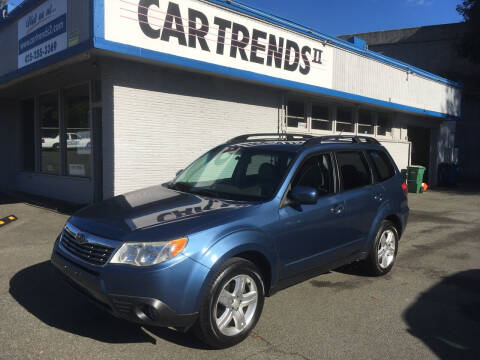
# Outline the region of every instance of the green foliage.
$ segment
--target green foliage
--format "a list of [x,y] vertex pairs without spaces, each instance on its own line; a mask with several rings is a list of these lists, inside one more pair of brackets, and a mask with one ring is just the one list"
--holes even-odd
[[457,12],[464,17],[466,26],[466,31],[458,46],[458,51],[461,56],[468,58],[475,63],[480,64],[480,0],[464,0],[461,5],[457,5]]
[[9,2],[9,0],[0,0],[0,8],[1,8]]

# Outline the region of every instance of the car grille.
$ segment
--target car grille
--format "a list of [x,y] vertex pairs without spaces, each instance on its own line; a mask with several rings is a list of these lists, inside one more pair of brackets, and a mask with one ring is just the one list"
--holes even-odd
[[111,255],[114,249],[110,247],[96,243],[90,242],[80,244],[75,240],[75,235],[66,228],[65,228],[62,235],[61,243],[65,249],[72,254],[88,263],[96,265],[103,265],[107,262]]

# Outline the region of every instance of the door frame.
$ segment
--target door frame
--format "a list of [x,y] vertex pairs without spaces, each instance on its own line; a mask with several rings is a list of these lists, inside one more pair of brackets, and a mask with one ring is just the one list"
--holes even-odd
[[[91,157],[92,179],[92,202],[95,203],[103,200],[103,117],[102,96],[101,91],[99,99],[93,99],[96,93],[95,89],[97,79],[90,82],[90,115],[91,137]],[[95,115],[99,113],[99,117]]]

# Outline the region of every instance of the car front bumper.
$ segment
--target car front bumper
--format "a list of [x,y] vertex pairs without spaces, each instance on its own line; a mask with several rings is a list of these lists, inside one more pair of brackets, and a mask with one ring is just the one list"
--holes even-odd
[[[150,282],[152,288],[158,292],[162,293],[162,285],[158,278],[158,271],[141,273],[136,269],[131,269],[131,276],[125,266],[116,276],[115,271],[105,271],[105,269],[96,269],[70,256],[56,244],[51,257],[51,262],[71,286],[90,300],[97,306],[116,317],[144,325],[167,327],[172,327],[180,329],[185,329],[191,327],[197,319],[198,312],[178,312],[161,300],[149,289],[142,290],[142,286]],[[167,274],[163,276],[174,276],[175,266],[166,269]],[[142,283],[138,282],[138,277],[142,277]],[[180,299],[172,304],[181,303]]]

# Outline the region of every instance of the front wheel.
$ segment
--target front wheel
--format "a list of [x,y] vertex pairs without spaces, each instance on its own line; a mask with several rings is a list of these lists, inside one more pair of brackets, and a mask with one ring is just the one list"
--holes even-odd
[[252,262],[239,258],[232,258],[221,267],[214,276],[200,310],[198,320],[194,328],[195,334],[204,342],[214,348],[225,348],[236,344],[244,340],[255,326],[261,314],[263,308],[265,291],[263,281],[257,268]]
[[398,251],[398,242],[399,238],[397,229],[392,222],[388,220],[383,220],[377,234],[369,255],[365,262],[366,267],[368,272],[375,276],[379,276],[387,274],[393,267]]

